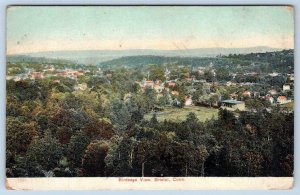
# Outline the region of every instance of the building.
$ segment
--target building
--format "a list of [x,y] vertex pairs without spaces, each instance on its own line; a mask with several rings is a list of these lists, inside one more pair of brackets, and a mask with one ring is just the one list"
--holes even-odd
[[272,72],[274,73],[270,73],[269,76],[274,77],[278,76],[280,74],[276,72]]
[[284,96],[278,96],[277,101],[278,104],[285,104],[291,102],[291,100],[286,100],[288,99]]
[[230,99],[233,100],[237,100],[238,96],[238,94],[234,92],[235,93],[229,94]]
[[83,84],[79,84],[73,88],[76,90],[82,90],[82,91],[86,90],[88,86],[87,87],[87,83],[81,83]]
[[157,95],[157,99],[164,97],[163,96],[163,94],[162,93],[158,93]]
[[177,84],[173,81],[169,81],[171,82],[168,82],[168,87],[175,87],[176,85]]
[[283,91],[289,91],[291,88],[289,84],[284,84],[283,87]]
[[227,83],[226,81],[226,86],[230,86],[234,85],[235,87],[236,83],[235,82],[229,81]]
[[230,111],[237,111],[235,110],[245,111],[245,102],[243,101],[229,100],[226,100],[222,101],[221,107],[222,109],[226,109]]
[[38,79],[43,78],[43,74],[40,72],[32,72],[31,77],[34,79]]
[[146,80],[144,85],[145,87],[153,89],[154,86],[154,82],[150,80],[147,80],[147,82]]
[[260,96],[260,92],[255,92],[257,91],[253,92],[253,97],[255,98],[259,98]]
[[177,91],[173,91],[175,90],[171,91],[171,94],[174,95],[178,96],[179,94],[179,92]]
[[164,91],[164,86],[157,84],[156,85],[155,83],[154,88],[157,93],[162,93],[163,89]]
[[192,97],[190,96],[185,96],[185,106],[191,106],[193,102],[192,101]]
[[276,95],[277,93],[278,92],[274,89],[271,90],[267,93],[270,93],[272,95]]
[[243,92],[243,96],[246,97],[251,97],[251,92],[246,90],[246,91]]
[[264,98],[272,104],[274,103],[274,98],[271,96],[266,96],[268,97]]
[[294,79],[294,74],[289,74],[289,78],[291,82],[292,81],[293,83]]

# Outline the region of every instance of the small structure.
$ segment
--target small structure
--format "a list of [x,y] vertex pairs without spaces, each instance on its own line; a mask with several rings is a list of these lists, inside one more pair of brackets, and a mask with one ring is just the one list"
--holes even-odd
[[243,96],[246,97],[251,97],[251,92],[247,90],[243,92]]
[[278,96],[277,101],[278,104],[285,104],[291,102],[291,100],[286,100],[288,99],[284,96]]
[[235,110],[245,111],[245,102],[243,101],[229,100],[226,100],[222,101],[221,107],[222,109],[226,109],[230,111],[237,111]]
[[278,76],[280,74],[276,72],[272,72],[274,73],[270,73],[269,76],[274,77]]
[[164,91],[164,86],[162,85],[156,84],[155,83],[154,88],[157,93],[162,93],[163,89]]
[[193,102],[192,103],[192,99],[191,96],[185,96],[185,106],[191,106]]
[[294,74],[289,74],[289,78],[291,82],[292,81],[293,83],[294,79]]
[[76,90],[82,90],[83,91],[87,89],[87,87],[88,87],[86,83],[81,83],[83,84],[79,84],[73,88]]
[[289,84],[284,84],[283,87],[283,91],[289,91],[291,88]]
[[274,89],[272,89],[267,93],[270,93],[272,95],[276,95],[277,93],[278,92]]
[[272,104],[274,103],[274,98],[271,96],[266,96],[266,98],[264,98]]
[[145,87],[153,89],[154,86],[154,82],[150,80],[147,80],[147,82],[146,80],[144,85]]
[[179,92],[177,91],[173,91],[175,90],[171,91],[171,94],[174,95],[178,96],[179,94]]
[[158,93],[157,95],[157,99],[159,99],[163,97],[163,94],[162,93]]
[[229,94],[230,99],[233,100],[237,100],[238,96],[238,94],[234,92],[234,93]]
[[235,86],[237,84],[235,82],[229,81],[227,83],[226,81],[226,86],[233,86],[231,85]]
[[257,91],[253,92],[253,97],[255,98],[259,98],[260,96],[260,92],[255,92]]
[[32,78],[34,79],[38,79],[43,78],[43,74],[40,72],[33,72],[31,75]]
[[128,102],[132,97],[132,94],[131,93],[127,93],[125,94],[123,100],[124,98],[124,102]]
[[168,87],[175,87],[176,85],[177,84],[173,81],[169,81],[171,82],[168,82]]

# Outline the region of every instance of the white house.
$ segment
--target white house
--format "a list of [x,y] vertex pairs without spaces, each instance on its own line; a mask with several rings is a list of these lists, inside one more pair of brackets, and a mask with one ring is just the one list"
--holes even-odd
[[268,101],[272,104],[274,103],[274,98],[271,96],[267,96],[266,99]]
[[186,96],[185,99],[185,106],[191,106],[193,102],[192,101],[192,97],[190,96]]
[[283,91],[289,91],[291,89],[289,84],[284,84],[283,87]]
[[277,93],[278,92],[274,89],[272,89],[268,92],[272,95],[276,95]]

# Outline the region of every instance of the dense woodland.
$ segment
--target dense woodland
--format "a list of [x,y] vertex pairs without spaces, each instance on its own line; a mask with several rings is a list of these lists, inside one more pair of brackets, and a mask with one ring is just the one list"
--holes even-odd
[[[198,100],[207,95],[203,90],[203,84],[193,86],[183,80],[193,75],[198,79],[205,79],[209,82],[217,81],[254,82],[262,84],[246,88],[259,91],[263,94],[272,88],[279,89],[289,79],[285,76],[271,77],[263,76],[244,76],[239,73],[258,69],[265,73],[271,72],[269,68],[262,69],[257,67],[268,66],[275,70],[281,70],[288,73],[293,67],[293,51],[284,51],[273,54],[264,54],[234,55],[217,57],[213,60],[205,58],[203,64],[216,66],[216,77],[208,71],[201,75],[192,71],[201,58],[191,65],[191,60],[176,60],[162,57],[154,58],[137,69],[142,57],[132,57],[136,62],[134,68],[128,67],[130,63],[122,58],[102,64],[86,66],[51,62],[56,67],[81,67],[89,69],[88,73],[75,79],[60,77],[50,77],[39,79],[7,80],[7,89],[6,124],[7,128],[6,171],[8,177],[94,177],[143,176],[147,177],[176,176],[235,176],[239,177],[268,176],[292,176],[294,159],[294,110],[286,110],[279,106],[272,106],[270,111],[265,110],[271,105],[257,99],[247,99],[247,106],[252,106],[256,111],[244,111],[232,112],[219,108],[218,116],[201,123],[194,113],[190,113],[184,121],[158,121],[154,111],[150,120],[144,119],[145,114],[152,113],[154,107],[170,106],[164,95],[158,101],[155,91],[148,89],[142,93],[135,82],[147,76],[152,80],[165,80],[163,71],[167,65],[171,70],[170,79],[179,79],[173,90],[180,92],[179,101],[193,89],[193,99]],[[16,61],[8,63],[8,75],[23,73],[29,68],[43,69],[44,63]],[[244,87],[228,87],[219,84],[209,89],[225,98],[231,93]],[[75,86],[82,82],[87,83],[87,90],[74,90]],[[283,94],[293,99],[293,92],[281,92]],[[103,67],[103,76],[95,72],[99,67]],[[237,75],[233,80],[230,71],[236,71]],[[227,69],[217,64],[229,65]],[[123,62],[126,68],[118,64]],[[278,58],[285,60],[278,63]],[[256,63],[246,64],[251,60]],[[212,99],[213,103],[219,99]],[[238,68],[239,63],[242,67]]]

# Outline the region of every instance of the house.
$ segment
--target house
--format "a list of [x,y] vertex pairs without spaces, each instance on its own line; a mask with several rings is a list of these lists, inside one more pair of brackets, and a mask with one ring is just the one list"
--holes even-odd
[[78,76],[83,75],[84,75],[84,71],[83,70],[79,70],[77,71],[78,75]]
[[253,92],[253,97],[255,98],[259,98],[260,96],[260,92],[255,92],[257,91]]
[[149,88],[153,89],[154,85],[154,82],[150,80],[146,80],[144,84],[144,86]]
[[290,81],[294,81],[294,74],[289,74],[289,77]]
[[237,74],[235,73],[230,73],[229,75],[234,79],[235,79]]
[[168,86],[171,87],[175,87],[176,85],[177,84],[173,81],[169,81],[171,82],[168,82]]
[[266,98],[264,98],[272,104],[274,103],[274,98],[271,96],[266,96]]
[[48,65],[44,67],[46,68],[42,71],[54,71],[55,69],[53,65]]
[[171,91],[171,94],[174,95],[178,96],[179,94],[179,92],[177,91],[173,91],[175,90]]
[[125,97],[123,98],[125,102],[127,102],[132,98],[132,94],[131,93],[127,93],[123,96]]
[[192,101],[192,97],[190,96],[185,96],[185,106],[191,106],[193,102]]
[[231,81],[227,81],[229,82],[226,82],[226,86],[236,85],[237,84]]
[[246,91],[243,92],[243,96],[246,97],[251,97],[251,92],[246,90]]
[[205,67],[198,67],[198,72],[201,76],[202,75],[205,73]]
[[232,100],[236,100],[238,98],[238,94],[234,93],[230,93],[232,94],[229,94],[230,99]]
[[164,91],[164,86],[158,85],[160,84],[156,84],[155,83],[154,88],[157,93],[162,93],[163,89]]
[[60,80],[59,79],[55,79],[54,81],[53,79],[53,83],[60,83]]
[[40,72],[32,72],[31,75],[32,78],[35,79],[43,78],[43,74]]
[[272,90],[269,90],[269,93],[272,95],[276,95],[277,93],[278,92],[274,89],[270,89]]
[[283,87],[283,91],[289,91],[291,89],[290,84],[284,84]]
[[6,80],[10,80],[14,78],[14,76],[8,76],[7,74],[6,79]]
[[87,84],[85,83],[81,83],[83,84],[79,84],[73,88],[76,90],[82,90],[83,91],[87,89]]
[[222,101],[221,107],[222,109],[226,109],[230,111],[237,111],[235,110],[245,111],[245,102],[243,101],[229,100],[226,100]]
[[157,99],[161,98],[162,96],[163,98],[163,94],[162,93],[158,93],[157,95]]
[[280,74],[275,72],[274,73],[270,73],[269,76],[274,77],[278,76]]
[[285,104],[291,102],[291,100],[286,100],[288,99],[284,96],[278,96],[277,101],[278,104]]
[[172,103],[173,106],[180,106],[181,104],[182,103],[178,100],[176,99],[178,98],[175,98]]
[[16,76],[12,79],[15,81],[21,81],[23,79],[19,76]]

